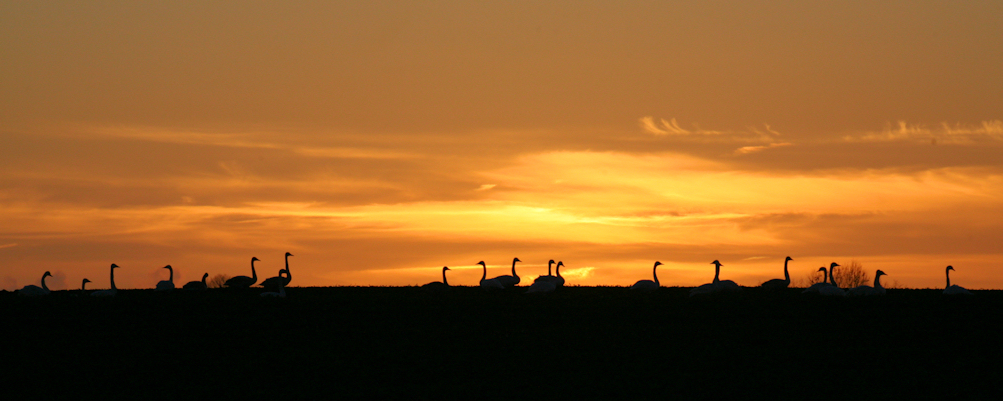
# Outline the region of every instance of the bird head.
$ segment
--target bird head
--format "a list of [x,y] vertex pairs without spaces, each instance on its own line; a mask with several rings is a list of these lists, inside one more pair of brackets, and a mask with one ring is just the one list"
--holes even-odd
[[832,262],[830,266],[830,268],[834,267],[838,267],[842,265],[838,265],[836,262]]
[[112,269],[116,268],[120,268],[119,267],[118,265],[113,263],[112,265],[111,263],[111,267]]
[[654,266],[662,265],[662,264],[660,261],[656,261],[654,264]]
[[50,272],[48,271],[46,271],[43,275],[43,277],[48,276],[52,276]]
[[84,283],[88,283],[91,282],[89,279],[85,278],[81,281]]
[[486,265],[484,261],[479,261],[481,262],[476,263],[485,267],[486,267]]
[[286,252],[285,255],[286,257],[291,256],[295,256],[289,252]]
[[520,259],[516,257],[516,258],[513,259],[513,263],[516,262],[521,262],[521,260]]
[[719,267],[722,266],[724,266],[717,260],[714,261],[710,263],[713,264]]
[[826,270],[827,269],[823,266],[824,267],[821,267],[817,270],[820,272],[825,272]]
[[450,270],[452,269],[450,269],[446,266],[444,266],[443,269],[445,271]]
[[252,262],[255,261],[259,261],[261,260],[255,257],[252,257]]
[[172,266],[171,265],[167,265],[163,267],[167,269],[172,269]]
[[559,266],[564,266],[563,261],[560,261],[556,264]]
[[876,273],[876,277],[884,275],[888,275],[887,274],[880,270],[879,269]]
[[951,265],[947,266],[946,270],[952,270],[952,271],[954,270],[953,266],[949,266]]
[[789,261],[794,260],[789,256],[787,256],[785,260],[785,261]]
[[201,279],[205,280],[209,275],[208,273],[204,273],[203,278]]

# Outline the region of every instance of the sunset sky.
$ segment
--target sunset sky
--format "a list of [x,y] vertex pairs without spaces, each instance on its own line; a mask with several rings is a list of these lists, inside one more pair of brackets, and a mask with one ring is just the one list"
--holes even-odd
[[952,283],[975,289],[1003,287],[1003,1],[527,1],[523,2],[401,1],[65,2],[0,0],[0,288],[11,290],[35,283],[49,269],[52,289],[77,288],[85,276],[94,288],[108,288],[108,265],[116,262],[119,288],[151,288],[174,266],[177,285],[209,274],[250,275],[249,260],[256,255],[260,277],[274,276],[289,250],[294,286],[415,285],[441,279],[440,268],[449,265],[451,285],[476,285],[484,259],[492,276],[506,274],[514,256],[525,282],[546,272],[547,259],[564,260],[569,285],[627,285],[649,277],[657,259],[662,286],[692,286],[711,281],[715,258],[723,263],[721,276],[749,287],[781,275],[785,255],[796,281],[832,261],[886,271],[885,283],[914,288],[943,287],[945,266],[953,265]]

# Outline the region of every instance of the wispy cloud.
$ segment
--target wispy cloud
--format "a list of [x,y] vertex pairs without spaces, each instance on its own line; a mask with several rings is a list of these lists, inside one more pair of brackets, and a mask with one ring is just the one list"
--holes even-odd
[[772,143],[782,134],[775,130],[768,124],[763,124],[763,128],[755,127],[748,127],[743,130],[715,130],[703,129],[694,123],[691,129],[683,128],[675,118],[656,120],[652,115],[639,118],[639,126],[647,133],[659,136],[665,136],[677,138],[687,138],[694,141],[730,142],[749,143]]
[[737,154],[746,154],[758,152],[768,149],[780,147],[791,146],[794,144],[787,142],[783,142],[781,143],[772,143],[768,145],[760,146],[747,146],[739,148],[734,152]]
[[9,243],[11,244],[6,244],[0,245],[0,249],[9,248],[14,247],[19,245],[16,243]]
[[935,144],[968,144],[989,141],[1003,141],[1003,120],[993,120],[983,121],[979,124],[969,125],[958,123],[952,125],[944,122],[934,128],[921,124],[911,124],[904,120],[900,120],[895,125],[889,124],[884,130],[877,132],[869,132],[853,135],[846,135],[842,139],[848,142],[881,142],[906,141],[929,142]]

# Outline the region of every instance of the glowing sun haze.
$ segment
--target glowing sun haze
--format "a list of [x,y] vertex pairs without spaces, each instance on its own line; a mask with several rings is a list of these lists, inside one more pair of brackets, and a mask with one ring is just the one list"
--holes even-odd
[[696,286],[713,278],[712,259],[723,262],[722,277],[750,286],[780,275],[787,255],[795,281],[831,262],[859,261],[869,273],[882,268],[900,287],[942,287],[946,265],[954,265],[953,282],[971,288],[1003,288],[1003,75],[1003,3],[995,2],[649,2],[421,2],[22,2],[0,1],[0,252],[0,286],[9,290],[36,283],[47,269],[50,289],[76,288],[84,277],[107,289],[108,265],[117,263],[116,280],[120,288],[151,288],[174,266],[176,284],[200,279],[203,273],[248,276],[251,256],[259,257],[259,277],[275,276],[288,250],[295,285],[413,285],[441,279],[441,266],[450,266],[450,283],[474,286],[482,273],[476,262],[486,260],[490,276],[506,274],[515,256],[523,278],[545,274],[548,259],[563,260],[572,285],[627,285],[650,276],[652,263],[659,259],[662,285]]

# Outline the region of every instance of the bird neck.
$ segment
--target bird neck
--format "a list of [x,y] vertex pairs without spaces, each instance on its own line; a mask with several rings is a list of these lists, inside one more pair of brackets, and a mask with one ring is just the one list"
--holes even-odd
[[719,277],[720,265],[716,264],[715,265],[715,277],[714,275],[713,283],[718,283],[719,281]]
[[512,265],[512,275],[513,277],[517,277],[516,270],[516,260],[513,260]]
[[206,280],[208,276],[208,274],[204,274],[202,279],[201,281],[204,286],[206,284]]
[[48,277],[45,275],[44,274],[41,281],[41,285],[44,290],[48,292],[49,290],[45,282],[45,279]]
[[558,278],[563,278],[560,273],[560,267],[564,265],[561,264],[558,264],[556,268],[556,274]]
[[655,264],[653,268],[653,276],[654,280],[653,280],[656,285],[656,286],[660,286],[660,284],[657,275],[657,266],[659,265]]
[[788,270],[788,264],[789,260],[785,260],[784,268],[785,280],[785,281],[790,282],[790,278]]
[[291,278],[291,273],[289,273],[289,266],[288,259],[289,255],[286,255],[285,258],[285,270],[287,271],[287,275],[290,275]]
[[111,290],[117,290],[114,279],[114,268],[111,268],[110,277],[110,282]]
[[446,276],[446,271],[445,267],[442,271],[443,280],[443,284],[448,286],[448,282]]
[[481,281],[486,280],[486,264],[482,264],[483,274],[482,272],[482,277]]
[[551,262],[548,262],[548,276],[549,276],[553,275],[552,271],[553,261],[549,261]]
[[829,276],[830,284],[838,288],[838,284],[836,282],[834,278],[834,267],[830,267],[829,272],[828,271]]
[[949,275],[950,269],[947,269],[945,273],[946,273],[946,288],[948,288],[952,285],[950,283],[950,279]]
[[173,283],[173,269],[172,267],[168,267],[169,271],[169,281]]
[[874,288],[879,289],[883,289],[883,288],[880,283],[880,275],[876,275],[875,279],[874,280]]
[[82,281],[82,283],[81,290],[84,291],[85,289],[85,288],[87,281]]
[[255,282],[257,280],[256,271],[254,265],[255,260],[253,258],[251,262],[252,274],[252,278]]

